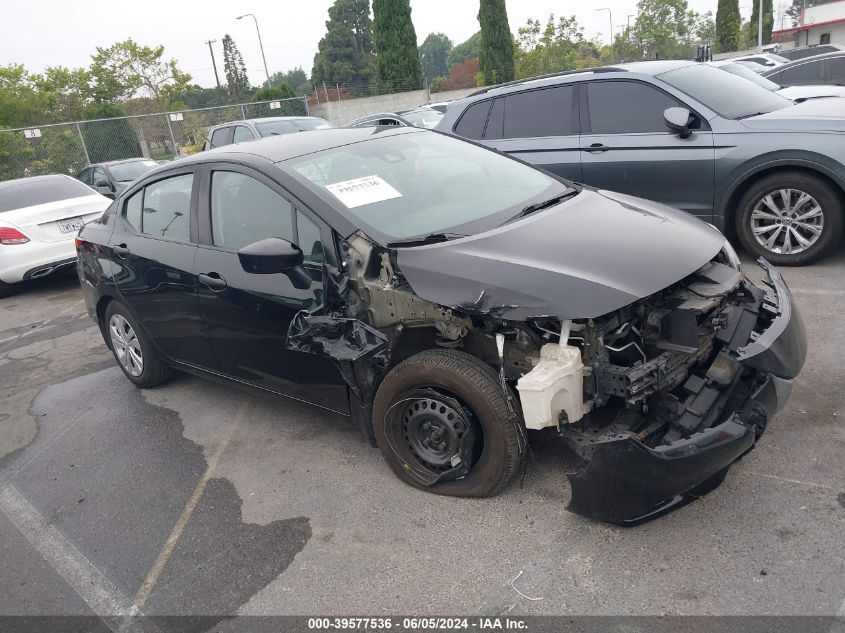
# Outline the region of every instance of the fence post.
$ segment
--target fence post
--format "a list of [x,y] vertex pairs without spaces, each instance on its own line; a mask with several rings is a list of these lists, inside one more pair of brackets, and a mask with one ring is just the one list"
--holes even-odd
[[167,112],[165,116],[172,144],[173,154],[174,158],[176,157],[177,153],[175,139],[172,128],[170,117],[171,113]]
[[326,101],[327,103],[330,101],[329,96],[327,90],[326,83],[327,82],[323,81],[324,94],[325,94]]
[[86,166],[91,165],[91,161],[88,152],[86,144],[83,136],[81,130],[79,122],[76,122],[76,127],[83,149],[85,157],[86,162]]
[[308,98],[309,97],[306,96],[302,97],[305,107],[306,112],[306,116],[310,116],[310,110],[308,102]]
[[339,83],[336,83],[336,87],[337,97],[338,103],[341,99],[341,97],[339,87]]
[[318,89],[316,83],[314,87],[315,92],[315,96],[317,101],[318,106],[320,102],[319,98],[319,94]]
[[240,108],[242,117],[242,120],[246,120],[246,118],[244,106],[243,104],[240,104]]

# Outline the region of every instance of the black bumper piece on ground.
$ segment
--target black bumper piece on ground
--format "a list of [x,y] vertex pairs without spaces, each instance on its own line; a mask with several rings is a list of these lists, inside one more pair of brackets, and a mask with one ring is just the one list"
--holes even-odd
[[580,470],[569,475],[572,492],[569,510],[589,518],[626,526],[635,525],[657,517],[709,492],[722,482],[730,466],[753,448],[768,420],[784,406],[791,392],[791,380],[800,372],[805,360],[807,347],[804,326],[787,287],[779,272],[761,258],[760,263],[766,274],[764,282],[773,292],[763,302],[771,317],[765,330],[754,334],[751,341],[736,351],[736,361],[759,372],[761,380],[740,411],[732,414],[719,424],[667,445],[649,448],[632,435],[598,441],[591,447],[588,463]]

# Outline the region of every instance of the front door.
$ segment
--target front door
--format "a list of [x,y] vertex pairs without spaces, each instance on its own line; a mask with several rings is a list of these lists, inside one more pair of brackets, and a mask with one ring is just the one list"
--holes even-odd
[[120,211],[121,217],[109,242],[114,278],[123,300],[157,347],[168,359],[214,370],[216,362],[205,339],[202,318],[198,308],[196,286],[193,270],[197,247],[191,235],[191,213],[194,178],[194,171],[185,171],[152,182],[129,197]]
[[[295,315],[304,310],[313,312],[323,304],[323,264],[325,260],[324,244],[331,244],[330,231],[314,218],[296,208],[278,185],[261,173],[234,165],[209,167],[204,176],[200,208],[200,244],[194,266],[198,281],[198,293],[210,343],[223,374],[244,382],[343,413],[349,412],[346,385],[337,366],[326,358],[285,349],[287,331]],[[285,274],[260,275],[244,272],[236,252],[245,246],[270,237],[279,237],[300,245],[305,255],[305,266],[313,281],[309,289],[296,289]]]
[[581,165],[584,183],[595,187],[650,199],[685,211],[710,222],[713,214],[715,173],[715,153],[712,133],[705,121],[684,140],[668,130],[664,120],[664,111],[671,107],[687,107],[672,96],[647,83],[624,80],[608,80],[585,83],[586,97],[582,103]]

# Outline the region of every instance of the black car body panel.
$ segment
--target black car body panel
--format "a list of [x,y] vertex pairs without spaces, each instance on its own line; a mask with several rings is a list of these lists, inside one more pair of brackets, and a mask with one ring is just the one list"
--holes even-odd
[[[123,192],[102,219],[84,226],[77,241],[78,271],[89,314],[99,323],[108,344],[105,308],[111,300],[123,302],[167,362],[183,370],[283,395],[345,415],[374,444],[372,402],[386,373],[407,357],[432,348],[460,349],[495,369],[508,396],[538,366],[547,347],[576,349],[583,361],[583,417],[570,420],[562,407],[552,424],[586,464],[571,476],[573,512],[625,525],[656,516],[717,485],[729,466],[749,450],[786,400],[807,353],[803,324],[781,275],[762,260],[769,295],[743,277],[734,253],[717,231],[681,212],[623,194],[553,185],[564,192],[555,204],[463,237],[444,237],[431,245],[389,245],[385,237],[364,234],[352,213],[322,187],[315,186],[287,161],[324,150],[403,134],[465,144],[420,130],[365,128],[302,133],[209,152],[155,170]],[[224,200],[212,188],[220,172],[260,183],[279,209],[290,209],[289,247],[302,255],[298,272],[246,272],[237,247],[215,240],[212,200]],[[188,221],[181,219],[182,238],[144,233],[128,221],[129,201],[169,178],[193,173]],[[143,201],[147,219],[167,209]],[[233,221],[257,203],[240,200]],[[240,227],[245,230],[267,219],[257,215]],[[466,474],[456,467],[447,476]]]

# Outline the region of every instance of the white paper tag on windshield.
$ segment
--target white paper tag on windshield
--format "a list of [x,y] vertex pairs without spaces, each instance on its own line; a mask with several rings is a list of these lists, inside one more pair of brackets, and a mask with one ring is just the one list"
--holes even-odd
[[349,209],[374,203],[402,197],[402,194],[379,176],[374,175],[327,185],[325,187]]

